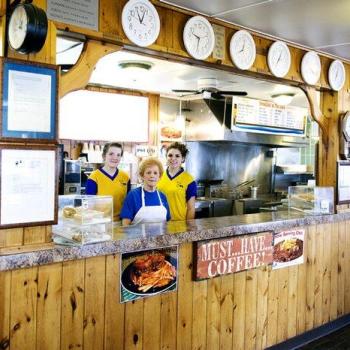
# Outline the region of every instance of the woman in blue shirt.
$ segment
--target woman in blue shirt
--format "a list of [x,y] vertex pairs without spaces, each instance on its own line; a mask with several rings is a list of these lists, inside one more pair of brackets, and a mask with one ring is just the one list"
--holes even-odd
[[165,195],[156,189],[157,184],[163,172],[163,167],[160,161],[155,158],[146,158],[140,165],[139,170],[139,174],[143,181],[144,185],[129,192],[124,202],[120,215],[123,225],[127,225],[150,222],[161,222],[170,220],[170,212],[168,203]]

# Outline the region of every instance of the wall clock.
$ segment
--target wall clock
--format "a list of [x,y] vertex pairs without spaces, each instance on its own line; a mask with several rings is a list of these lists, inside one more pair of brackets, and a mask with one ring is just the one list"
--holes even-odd
[[340,91],[343,86],[345,82],[345,69],[343,63],[339,60],[334,60],[330,65],[328,72],[328,77],[329,83],[332,89],[336,91]]
[[187,21],[183,31],[183,39],[185,47],[187,51],[193,58],[203,60],[209,57],[212,52],[214,48],[215,42],[215,37],[213,29],[210,23],[207,19],[202,16],[194,16]]
[[156,9],[150,1],[146,0],[129,0],[125,5],[122,12],[122,27],[128,39],[135,44],[142,47],[146,47],[154,43],[158,37],[160,30],[160,20]]
[[317,53],[313,51],[311,51],[304,54],[304,55],[301,62],[301,74],[303,79],[307,84],[314,85],[319,81],[321,72],[321,62],[319,57]]
[[341,125],[342,131],[346,141],[349,142],[350,142],[350,112],[346,112],[342,120]]
[[275,41],[270,47],[268,53],[267,60],[269,68],[271,72],[274,76],[282,78],[287,74],[290,68],[291,62],[291,57],[290,52],[288,46],[284,42],[280,41]]
[[47,16],[44,10],[32,4],[24,3],[16,6],[10,15],[8,30],[8,41],[11,48],[20,53],[25,54],[34,53],[40,51],[44,44],[47,36],[48,24]]
[[250,33],[245,30],[240,30],[235,32],[231,39],[230,44],[230,55],[233,62],[239,69],[246,70],[250,68],[253,64],[255,60],[256,54],[256,48],[254,40]]

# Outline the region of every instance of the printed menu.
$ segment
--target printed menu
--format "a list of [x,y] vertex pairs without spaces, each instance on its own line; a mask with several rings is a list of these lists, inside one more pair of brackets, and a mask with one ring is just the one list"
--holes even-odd
[[232,127],[239,126],[247,126],[266,127],[274,129],[293,130],[303,132],[305,127],[305,109],[299,107],[289,106],[281,106],[269,101],[261,101],[253,99],[237,97],[233,97],[232,104]]

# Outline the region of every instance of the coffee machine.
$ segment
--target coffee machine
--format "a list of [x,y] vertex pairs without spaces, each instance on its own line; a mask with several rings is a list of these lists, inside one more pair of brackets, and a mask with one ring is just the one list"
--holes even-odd
[[80,160],[71,160],[65,159],[64,162],[64,177],[63,175],[64,183],[64,194],[80,194],[81,192],[81,164]]

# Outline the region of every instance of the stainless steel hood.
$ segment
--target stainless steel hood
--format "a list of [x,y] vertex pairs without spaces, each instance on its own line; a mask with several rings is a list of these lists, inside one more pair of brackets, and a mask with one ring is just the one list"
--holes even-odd
[[186,112],[186,133],[185,135],[186,141],[226,141],[275,147],[306,147],[309,143],[309,138],[302,136],[290,136],[271,134],[266,134],[250,132],[234,131],[231,130],[231,111],[232,105],[230,99],[219,100],[203,98],[202,100],[193,100],[189,103],[191,104],[190,112]]

